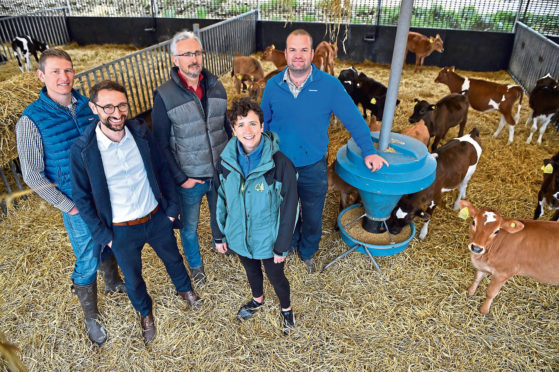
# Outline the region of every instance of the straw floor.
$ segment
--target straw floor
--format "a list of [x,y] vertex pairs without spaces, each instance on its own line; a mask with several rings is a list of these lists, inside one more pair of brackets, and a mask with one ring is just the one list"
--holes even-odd
[[[109,337],[102,349],[92,345],[86,337],[79,302],[69,289],[74,257],[58,212],[34,195],[24,202],[1,223],[0,258],[0,329],[8,340],[20,348],[22,361],[32,371],[221,371],[238,370],[271,371],[356,371],[367,370],[390,371],[483,371],[487,370],[550,371],[559,370],[558,311],[559,287],[544,285],[520,276],[509,280],[495,300],[489,315],[483,317],[477,310],[483,301],[488,279],[484,280],[474,297],[468,298],[465,291],[475,274],[466,247],[469,223],[458,218],[451,207],[457,192],[451,192],[435,212],[427,238],[423,242],[414,238],[408,249],[395,256],[376,258],[383,272],[376,271],[367,256],[354,252],[324,273],[308,274],[299,258],[288,257],[286,272],[290,282],[297,329],[287,337],[280,332],[279,302],[267,280],[265,287],[266,305],[253,318],[243,323],[235,320],[236,310],[251,297],[245,275],[237,259],[212,252],[208,212],[204,202],[199,229],[200,240],[208,281],[196,288],[205,302],[201,311],[193,312],[177,297],[162,264],[148,246],[144,251],[144,276],[154,303],[158,334],[152,345],[145,347],[141,339],[139,320],[125,295],[99,295],[100,308]],[[477,171],[470,183],[467,198],[477,206],[491,206],[509,216],[531,218],[542,173],[542,160],[558,151],[559,139],[555,130],[549,127],[542,146],[524,144],[529,131],[524,125],[527,114],[527,96],[513,145],[506,147],[506,132],[496,139],[491,136],[500,120],[497,113],[483,114],[470,110],[467,131],[476,126],[480,131],[484,151]],[[394,127],[397,132],[406,126],[415,97],[436,101],[447,93],[447,87],[433,83],[439,68],[427,67],[421,75],[409,68],[403,73]],[[337,195],[327,194],[322,241],[315,260],[320,268],[348,249],[333,228],[338,208]],[[388,83],[389,67],[370,63],[354,65],[379,81]],[[336,150],[348,140],[348,133],[339,125],[331,128],[330,162],[334,160]],[[469,75],[513,84],[507,73],[462,73]],[[231,77],[224,76],[230,99],[233,95]],[[336,73],[351,64],[337,63]],[[458,128],[452,128],[446,139],[456,136]],[[104,284],[99,280],[100,294]]]

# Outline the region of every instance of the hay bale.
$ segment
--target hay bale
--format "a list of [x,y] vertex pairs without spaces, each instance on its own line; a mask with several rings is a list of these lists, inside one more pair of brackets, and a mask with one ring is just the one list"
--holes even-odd
[[[445,196],[432,218],[429,236],[423,241],[413,238],[409,248],[397,255],[376,258],[384,273],[380,274],[364,254],[353,253],[322,274],[307,275],[305,266],[297,257],[288,257],[286,274],[290,281],[297,328],[288,338],[281,334],[278,300],[267,280],[265,286],[266,305],[251,320],[241,323],[234,319],[236,311],[251,296],[244,272],[237,259],[219,255],[212,250],[208,211],[204,202],[199,227],[200,243],[208,280],[205,286],[197,288],[206,303],[200,312],[192,312],[178,298],[162,264],[150,248],[144,250],[144,276],[154,301],[158,337],[148,349],[142,344],[138,319],[125,295],[100,296],[100,307],[110,338],[101,350],[87,340],[78,301],[69,291],[70,277],[73,267],[73,255],[58,212],[35,196],[25,201],[1,223],[0,258],[0,327],[11,342],[22,349],[22,362],[31,370],[265,370],[495,370],[550,371],[559,369],[559,344],[556,339],[559,323],[558,301],[559,287],[546,285],[521,277],[509,280],[496,299],[488,316],[481,316],[476,309],[483,303],[485,280],[476,295],[470,298],[465,294],[474,274],[467,249],[468,225],[451,208],[456,191]],[[496,113],[484,114],[470,111],[467,129],[479,127],[484,152],[468,189],[468,199],[477,205],[493,206],[507,216],[529,218],[535,206],[537,189],[542,177],[540,160],[557,151],[559,140],[555,132],[547,133],[542,146],[524,144],[529,129],[518,124],[515,142],[507,147],[505,134],[496,139],[491,136],[500,120]],[[408,68],[403,74],[394,128],[400,130],[405,127],[415,98],[431,93],[433,102],[448,93],[446,87],[433,83],[439,68],[426,67],[421,75]],[[338,212],[337,194],[329,193],[326,199],[320,248],[314,259],[320,267],[348,249],[333,228]],[[342,125],[330,128],[330,162],[349,136]],[[366,63],[354,66],[383,83],[388,83],[389,67]],[[504,71],[484,78],[513,83]],[[528,114],[527,102],[524,98],[521,124]],[[230,76],[223,76],[231,99]],[[336,72],[351,65],[345,62],[336,64]],[[452,128],[446,140],[457,134],[457,128]],[[468,76],[485,77],[482,73],[463,73]]]

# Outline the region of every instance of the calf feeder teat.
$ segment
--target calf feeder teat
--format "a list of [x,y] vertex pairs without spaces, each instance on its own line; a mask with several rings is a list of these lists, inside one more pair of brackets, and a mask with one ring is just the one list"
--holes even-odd
[[425,189],[434,182],[436,171],[436,161],[428,152],[426,147],[419,141],[410,137],[390,132],[395,109],[398,87],[400,80],[413,4],[413,0],[402,0],[388,87],[381,131],[371,133],[373,141],[378,145],[379,154],[388,161],[389,167],[384,166],[379,170],[373,173],[365,166],[360,149],[352,139],[338,151],[335,170],[344,181],[358,189],[362,200],[362,205],[353,205],[343,210],[339,215],[337,221],[342,238],[351,248],[324,267],[323,271],[335,262],[356,250],[369,256],[376,268],[381,271],[373,256],[386,256],[398,253],[405,249],[415,234],[415,227],[412,221],[400,234],[392,236],[388,230],[386,222],[402,195],[416,192]]

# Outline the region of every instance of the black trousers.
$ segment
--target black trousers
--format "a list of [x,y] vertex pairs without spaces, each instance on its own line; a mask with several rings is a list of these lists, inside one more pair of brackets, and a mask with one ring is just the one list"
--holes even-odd
[[285,275],[284,271],[285,261],[281,263],[274,263],[273,258],[260,260],[252,259],[239,255],[241,262],[245,269],[253,297],[257,298],[263,295],[263,275],[261,265],[263,263],[267,276],[275,291],[280,301],[281,308],[285,309],[290,307],[290,287],[289,282]]

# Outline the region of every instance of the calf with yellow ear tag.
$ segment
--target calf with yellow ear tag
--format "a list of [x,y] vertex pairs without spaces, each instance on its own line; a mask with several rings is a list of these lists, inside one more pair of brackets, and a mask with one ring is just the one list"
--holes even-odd
[[460,209],[459,216],[466,219],[468,215],[472,217],[472,223],[470,229],[470,241],[468,245],[471,255],[472,264],[477,270],[472,283],[468,289],[468,296],[473,296],[482,279],[489,273],[493,276],[488,286],[485,300],[479,311],[483,314],[488,314],[493,300],[507,280],[515,275],[520,275],[528,277],[540,282],[555,285],[559,284],[559,243],[559,224],[548,221],[522,220],[503,217],[496,211],[492,209],[479,209],[469,202],[462,199],[459,203]]
[[553,221],[559,221],[559,152],[550,159],[544,159],[541,169],[543,172],[543,178],[541,187],[538,193],[538,201],[534,213],[534,219],[538,219],[542,217],[547,206],[548,209],[555,211],[550,220]]

